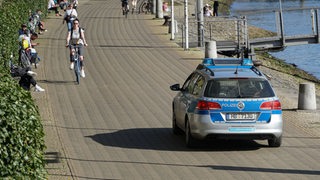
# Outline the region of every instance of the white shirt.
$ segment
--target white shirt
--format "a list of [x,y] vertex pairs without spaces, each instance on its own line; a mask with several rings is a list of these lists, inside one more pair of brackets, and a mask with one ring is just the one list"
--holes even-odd
[[53,8],[51,7],[55,7],[55,5],[54,0],[49,0],[48,3],[48,9]]
[[77,6],[79,4],[78,0],[73,0],[73,2],[71,2],[75,5],[73,6]]
[[71,15],[71,19],[69,20],[73,20],[72,21],[76,19],[77,17],[77,11],[74,9],[67,9],[64,16],[65,18],[67,15]]
[[[81,44],[83,45],[84,43],[82,39],[80,38],[81,36],[79,32],[79,29],[75,29],[77,30],[73,30],[72,35],[70,38],[71,38],[71,43],[74,44]],[[83,33],[85,31],[82,29],[82,27],[80,31]]]

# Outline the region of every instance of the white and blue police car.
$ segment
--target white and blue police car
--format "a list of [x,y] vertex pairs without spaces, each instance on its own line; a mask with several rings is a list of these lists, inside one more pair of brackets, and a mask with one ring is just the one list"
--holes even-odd
[[266,76],[260,70],[255,67],[250,59],[232,58],[207,58],[192,72],[181,87],[178,83],[170,86],[171,90],[180,92],[174,97],[172,104],[172,126],[174,134],[179,134],[183,131],[186,136],[185,140],[188,147],[194,146],[197,140],[209,137],[220,139],[240,139],[267,140],[270,147],[281,147],[283,129],[282,110],[280,100],[276,95]]

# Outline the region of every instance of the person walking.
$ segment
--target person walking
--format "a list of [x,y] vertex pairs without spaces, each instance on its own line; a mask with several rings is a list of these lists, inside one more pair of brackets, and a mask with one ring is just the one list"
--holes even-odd
[[65,12],[63,19],[63,25],[65,21],[66,22],[68,31],[72,31],[71,30],[73,26],[73,22],[76,18],[77,19],[78,14],[77,13],[76,9],[73,8],[73,4],[72,3],[68,4],[68,6]]
[[213,16],[218,16],[218,13],[219,1],[215,0],[213,6]]

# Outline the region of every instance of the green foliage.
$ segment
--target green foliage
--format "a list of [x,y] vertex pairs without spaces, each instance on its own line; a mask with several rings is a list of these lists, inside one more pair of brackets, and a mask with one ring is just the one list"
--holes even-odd
[[34,0],[30,1],[20,0],[2,0],[0,6],[0,91],[0,179],[46,179],[47,174],[45,167],[44,150],[45,152],[44,132],[37,106],[33,102],[30,92],[22,89],[15,80],[12,79],[9,73],[8,61],[12,52],[18,58],[18,31],[22,23],[27,23],[30,13],[28,12],[33,12],[37,9],[41,9],[46,15],[47,9],[47,0]]
[[0,54],[0,72],[7,68],[6,61],[9,57],[12,52],[16,58],[18,55],[18,31],[22,23],[27,23],[30,16],[30,12],[34,12],[38,9],[41,9],[46,15],[47,9],[47,0],[34,0],[30,1],[20,0],[3,0],[3,1],[0,7]]
[[32,179],[38,179],[45,175],[44,164],[44,152],[45,148],[43,127],[40,120],[38,109],[33,103],[30,92],[22,89],[8,74],[0,78],[0,156],[0,177],[14,177],[14,179],[24,177],[29,177]]

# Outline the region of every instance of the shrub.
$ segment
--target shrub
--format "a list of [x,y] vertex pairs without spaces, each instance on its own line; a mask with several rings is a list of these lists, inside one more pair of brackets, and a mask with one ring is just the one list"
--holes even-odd
[[44,152],[45,148],[43,127],[40,120],[38,109],[33,103],[30,92],[24,90],[9,76],[5,75],[0,78],[0,156],[0,177],[6,177],[10,176],[15,177],[30,177],[33,179],[38,179],[44,175]]
[[8,60],[12,52],[18,58],[18,31],[22,23],[26,23],[30,15],[29,12],[34,12],[37,8],[47,12],[47,0],[34,0],[30,1],[18,0],[4,0],[0,2],[0,89],[0,179],[46,179],[47,174],[45,167],[44,150],[45,152],[44,132],[37,106],[33,102],[30,92],[22,89],[15,80],[13,80],[9,73]]

